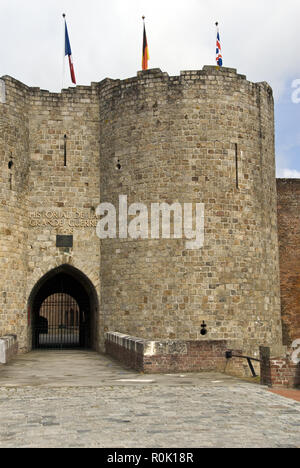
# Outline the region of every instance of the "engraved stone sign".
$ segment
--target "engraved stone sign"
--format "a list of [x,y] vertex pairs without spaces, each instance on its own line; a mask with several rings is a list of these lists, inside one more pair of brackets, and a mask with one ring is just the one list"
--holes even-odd
[[32,228],[44,228],[46,227],[63,229],[64,228],[71,228],[75,229],[84,228],[96,228],[98,220],[96,215],[92,212],[88,210],[62,211],[51,210],[45,211],[34,211],[29,213],[29,226]]

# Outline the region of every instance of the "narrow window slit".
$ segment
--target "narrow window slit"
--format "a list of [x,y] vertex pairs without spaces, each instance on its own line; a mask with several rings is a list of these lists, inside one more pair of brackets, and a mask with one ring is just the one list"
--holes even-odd
[[64,165],[66,168],[67,164],[67,136],[65,133],[64,138]]
[[10,160],[8,164],[8,168],[10,172],[9,175],[9,185],[11,191],[13,187],[12,188],[13,182],[13,175],[11,171],[12,171],[14,163],[13,162],[12,157],[11,155]]
[[238,152],[238,146],[239,145],[235,144],[235,155],[236,171],[236,188],[239,189],[239,169]]

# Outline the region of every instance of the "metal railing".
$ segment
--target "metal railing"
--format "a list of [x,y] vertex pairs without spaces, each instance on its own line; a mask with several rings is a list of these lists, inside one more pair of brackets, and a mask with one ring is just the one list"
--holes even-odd
[[234,351],[228,350],[225,354],[226,359],[237,358],[242,358],[247,360],[247,361],[253,377],[258,377],[253,366],[252,361],[261,362],[260,359],[255,358],[247,356],[239,355],[234,355],[233,352]]

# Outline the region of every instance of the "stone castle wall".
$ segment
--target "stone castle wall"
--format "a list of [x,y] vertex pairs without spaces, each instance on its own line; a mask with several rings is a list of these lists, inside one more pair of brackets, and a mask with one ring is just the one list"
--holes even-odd
[[[8,77],[4,77],[6,102],[1,106],[1,166],[1,195],[0,210],[1,233],[0,240],[1,245],[0,256],[1,260],[0,335],[17,332],[19,343],[19,349],[25,351],[31,348],[31,331],[32,311],[28,310],[28,299],[35,284],[52,269],[64,264],[72,265],[86,275],[94,285],[96,292],[100,294],[99,266],[100,262],[100,242],[96,234],[96,221],[95,211],[100,201],[99,176],[99,107],[96,86],[81,87],[58,94],[46,92],[36,88],[29,88]],[[56,248],[56,236],[58,235],[73,235],[74,244],[72,249]],[[11,154],[14,164],[11,170],[7,169]],[[64,149],[65,134],[67,154],[65,167]],[[12,181],[10,189],[10,176]]]
[[[140,202],[149,206],[154,202],[205,203],[205,241],[202,250],[186,250],[185,239],[158,240],[107,239],[102,242],[101,255],[101,307],[107,329],[148,339],[201,339],[201,323],[206,321],[208,333],[204,339],[234,340],[236,347],[258,354],[258,343],[281,343],[281,337],[274,148],[273,92],[266,83],[253,84],[231,69],[217,70],[213,67],[205,67],[203,71],[182,73],[179,77],[171,77],[157,69],[138,74],[137,78],[123,81],[108,80],[100,85],[100,123],[101,201],[112,202],[117,206],[119,194],[128,195],[128,204]],[[238,160],[238,189],[236,174],[236,147]]]
[[27,211],[29,168],[29,127],[27,95],[29,88],[8,77],[1,81],[0,120],[0,249],[0,336],[14,334],[18,334],[19,346],[20,351],[26,347],[27,317],[26,306],[27,254],[27,240],[28,236],[27,221]]
[[[200,72],[185,72],[173,78],[158,70],[150,70],[128,80],[107,80],[89,87],[78,87],[56,94],[25,86],[8,77],[3,78],[6,88],[6,103],[0,103],[1,124],[6,130],[0,132],[1,158],[1,236],[0,335],[16,332],[21,350],[29,349],[31,332],[26,303],[33,287],[49,270],[67,263],[81,271],[92,281],[100,301],[97,326],[98,346],[103,349],[105,332],[114,331],[148,339],[213,340],[231,340],[237,348],[256,353],[261,344],[281,343],[281,332],[274,151],[274,124],[272,91],[266,83],[252,84],[234,70],[206,67]],[[186,239],[105,239],[100,242],[95,231],[95,210],[100,201],[118,205],[119,195],[127,195],[129,204],[143,203],[150,208],[151,203],[203,203],[205,208],[205,241],[202,250],[187,250]],[[74,247],[68,250],[55,247],[56,234],[74,234]],[[11,150],[14,157],[13,189],[9,185],[8,162]],[[202,321],[207,325],[207,337],[200,335]],[[66,135],[67,163],[64,167],[64,135]]]
[[[69,264],[84,273],[94,286],[98,295],[100,294],[100,241],[96,234],[96,217],[95,212],[100,200],[99,175],[99,107],[97,85],[89,87],[79,86],[59,94],[44,92],[37,89],[32,89],[29,97],[30,159],[28,210],[29,223],[28,228],[28,267],[27,298],[39,279],[50,270],[64,264]],[[68,249],[56,247],[56,235],[73,235],[73,248]],[[93,345],[96,349],[99,341],[99,329],[93,332],[98,335],[97,342]],[[97,321],[92,325],[97,328]],[[66,145],[66,162],[65,159],[65,143]]]

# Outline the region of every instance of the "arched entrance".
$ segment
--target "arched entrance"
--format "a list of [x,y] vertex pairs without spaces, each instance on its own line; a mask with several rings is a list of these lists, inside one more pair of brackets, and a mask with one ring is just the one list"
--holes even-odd
[[88,278],[78,270],[68,265],[64,265],[47,273],[35,286],[30,296],[29,303],[31,313],[32,349],[72,349],[76,348],[93,349],[97,348],[96,340],[97,334],[97,295],[94,287]]

